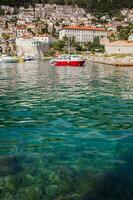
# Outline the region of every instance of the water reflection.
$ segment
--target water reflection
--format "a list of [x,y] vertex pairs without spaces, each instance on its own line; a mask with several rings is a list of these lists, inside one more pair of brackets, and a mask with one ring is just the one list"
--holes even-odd
[[[126,188],[124,199],[132,199],[132,187],[133,183],[132,174],[132,158],[131,154],[133,146],[133,107],[132,103],[133,93],[133,68],[118,68],[102,65],[89,64],[85,67],[74,68],[72,67],[57,67],[49,66],[47,62],[40,62],[36,61],[27,63],[13,65],[1,66],[0,71],[0,177],[0,199],[14,199],[35,200],[39,199],[56,200],[69,200],[118,199],[122,199],[123,193],[123,188]],[[124,178],[128,171],[128,176]],[[124,174],[121,172],[125,170]]]

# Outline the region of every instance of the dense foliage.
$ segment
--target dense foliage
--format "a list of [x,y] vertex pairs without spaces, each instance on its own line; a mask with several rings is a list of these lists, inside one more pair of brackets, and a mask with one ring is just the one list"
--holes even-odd
[[15,6],[20,7],[18,6],[23,6],[28,7],[26,6],[32,5],[32,6],[36,3],[44,3],[42,4],[49,3],[66,4],[75,5],[73,4],[78,4],[79,6],[84,8],[88,10],[88,11],[103,12],[113,12],[111,11],[116,10],[124,7],[133,8],[133,1],[131,0],[20,0],[22,1],[18,0],[0,0],[0,5],[6,5]]

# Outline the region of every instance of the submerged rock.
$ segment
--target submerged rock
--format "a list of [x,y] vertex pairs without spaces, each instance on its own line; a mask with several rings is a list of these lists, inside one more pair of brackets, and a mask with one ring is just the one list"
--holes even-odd
[[1,157],[0,158],[0,176],[5,176],[13,174],[15,174],[19,171],[20,171],[21,168],[19,163],[19,159],[15,156],[7,156],[9,157],[5,156],[5,157],[3,156]]
[[49,182],[52,184],[59,184],[60,183],[60,179],[58,175],[56,174],[54,173],[56,172],[54,172],[50,174],[49,178]]
[[58,194],[59,196],[60,189],[58,185],[50,185],[46,187],[46,196],[47,198],[45,199],[52,199],[50,200],[54,199]]
[[20,176],[21,187],[27,187],[35,184],[35,182],[34,177],[29,174],[27,174],[23,172]]
[[16,182],[14,178],[15,177],[9,176],[5,178],[5,186],[6,190],[10,192],[14,192],[16,190],[17,184],[16,186]]
[[5,182],[4,179],[0,177],[0,191],[4,191],[3,190],[5,186]]
[[40,200],[41,198],[41,192],[38,186],[29,186],[31,187],[22,188],[19,190],[18,190],[16,195],[14,199],[17,200]]

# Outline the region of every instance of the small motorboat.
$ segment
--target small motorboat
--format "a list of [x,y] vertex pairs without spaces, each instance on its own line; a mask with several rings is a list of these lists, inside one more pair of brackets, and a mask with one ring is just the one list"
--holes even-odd
[[24,57],[24,61],[27,62],[28,61],[32,61],[36,59],[32,56],[26,56],[28,57]]
[[1,57],[0,59],[0,64],[4,63],[3,62],[3,59]]
[[86,64],[86,59],[83,58],[79,56],[75,55],[62,55],[58,57],[51,60],[50,63],[51,65],[58,66],[84,66],[85,62]]
[[1,60],[2,58],[2,63],[15,63],[19,62],[19,58],[11,56],[2,56]]

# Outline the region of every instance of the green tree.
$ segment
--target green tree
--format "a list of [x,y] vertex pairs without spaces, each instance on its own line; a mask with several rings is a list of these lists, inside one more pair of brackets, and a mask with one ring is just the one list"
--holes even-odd
[[70,40],[70,44],[71,46],[75,46],[75,37],[73,36]]
[[62,40],[65,44],[68,42],[68,37],[65,35]]
[[33,8],[35,12],[35,3],[43,3],[43,5],[48,2],[50,3],[65,4],[69,5],[69,4],[73,5],[75,4],[79,4],[77,5],[84,8],[88,11],[92,12],[107,13],[105,12],[112,14],[110,15],[114,15],[114,13],[116,13],[122,8],[133,8],[133,4],[132,0],[48,0],[50,1],[44,0],[9,0],[0,0],[0,5],[7,5],[16,7],[23,6],[27,6],[31,5]]
[[56,35],[56,29],[54,25],[53,24],[52,34],[51,32],[52,36],[54,36]]
[[3,33],[2,34],[2,38],[5,40],[9,40],[10,39],[10,35]]
[[73,46],[74,46],[76,51],[81,52],[81,51],[85,51],[85,47],[78,42],[75,42]]
[[0,16],[4,15],[5,13],[6,12],[2,9],[1,8],[0,6]]
[[6,21],[5,24],[5,28],[8,28],[8,21]]
[[48,28],[48,24],[47,23],[45,24],[44,33],[49,33]]
[[133,29],[133,24],[129,24],[127,27],[119,26],[117,28],[117,33],[118,31],[117,38],[120,40],[127,40],[130,34],[130,33]]
[[93,41],[94,42],[90,44],[90,51],[93,52],[97,51],[102,52],[104,52],[105,51],[104,46],[100,44],[100,40],[99,37],[95,37]]
[[59,40],[57,41],[56,41],[51,45],[53,49],[59,51],[63,51],[65,46],[65,42],[60,40]]

